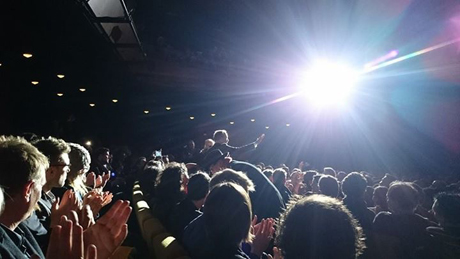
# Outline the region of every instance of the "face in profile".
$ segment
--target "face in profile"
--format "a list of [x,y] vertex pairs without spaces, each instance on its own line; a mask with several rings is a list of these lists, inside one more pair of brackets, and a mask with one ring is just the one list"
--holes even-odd
[[208,149],[212,147],[212,142],[210,141],[206,141],[205,144],[204,148],[207,149]]
[[60,187],[64,186],[67,175],[70,171],[70,159],[67,153],[64,153],[59,156],[57,164],[53,166],[54,174],[55,174],[56,184],[57,187]]
[[110,154],[108,150],[107,152],[105,152],[99,155],[98,159],[101,163],[106,164],[108,164],[110,161]]

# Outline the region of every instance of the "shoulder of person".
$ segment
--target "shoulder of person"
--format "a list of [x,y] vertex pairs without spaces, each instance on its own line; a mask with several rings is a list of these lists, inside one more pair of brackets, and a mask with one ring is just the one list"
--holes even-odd
[[436,226],[438,225],[434,222],[433,222],[427,218],[422,216],[419,214],[415,213],[414,215],[416,219],[417,218],[420,221],[428,225],[429,226]]
[[374,223],[376,223],[389,220],[393,217],[392,216],[391,212],[386,211],[382,211],[380,212],[376,215],[374,219]]

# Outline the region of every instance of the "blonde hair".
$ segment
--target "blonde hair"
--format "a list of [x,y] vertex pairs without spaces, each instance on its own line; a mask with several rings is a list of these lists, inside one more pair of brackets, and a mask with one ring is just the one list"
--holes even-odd
[[39,180],[44,181],[44,174],[49,165],[49,162],[46,156],[41,153],[38,149],[24,139],[25,138],[10,136],[0,136],[0,182],[4,188],[5,194],[13,194],[18,191],[29,181],[37,181]]
[[68,174],[67,179],[70,186],[74,188],[74,190],[78,192],[83,196],[88,193],[88,189],[84,182],[84,175],[88,172],[90,168],[91,158],[89,152],[82,146],[78,144],[72,143],[68,143],[71,149],[69,154],[71,165],[70,171]]

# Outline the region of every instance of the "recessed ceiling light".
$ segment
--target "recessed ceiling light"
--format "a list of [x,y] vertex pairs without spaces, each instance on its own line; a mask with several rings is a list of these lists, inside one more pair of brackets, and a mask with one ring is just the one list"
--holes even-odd
[[251,122],[255,122],[255,119],[251,119]]
[[23,57],[27,58],[31,58],[33,55],[30,53],[23,53]]
[[85,92],[87,90],[84,88],[80,88],[79,91],[81,92]]
[[2,65],[2,63],[0,63],[0,68]]
[[215,113],[211,113],[211,116],[214,117],[217,115]]
[[116,99],[112,99],[113,104],[114,103],[117,103],[119,101]]
[[63,74],[57,74],[57,77],[60,79],[62,79],[66,76]]
[[145,115],[146,114],[149,114],[149,110],[144,110]]
[[61,97],[65,94],[62,93],[57,93],[57,96]]
[[188,117],[191,119],[189,120],[194,120],[196,118],[192,116]]
[[290,127],[290,124],[288,123],[287,122],[286,127]]
[[235,123],[232,121],[229,123],[232,125]]
[[267,129],[269,129],[269,126],[264,127]]
[[85,145],[90,146],[92,145],[92,142],[91,141],[87,141],[86,143],[85,141]]
[[31,81],[31,84],[36,85],[40,83],[37,81]]
[[171,107],[168,106],[164,108],[169,111],[170,109],[171,111]]
[[95,104],[94,103],[90,103],[89,106],[91,107],[95,107]]

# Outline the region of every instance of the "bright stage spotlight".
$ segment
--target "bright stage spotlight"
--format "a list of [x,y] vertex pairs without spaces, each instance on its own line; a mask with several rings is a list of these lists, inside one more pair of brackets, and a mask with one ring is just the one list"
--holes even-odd
[[302,93],[313,105],[320,106],[343,105],[346,101],[353,89],[359,78],[359,72],[358,72],[344,64],[321,60],[314,63],[313,66],[303,75],[300,87]]

